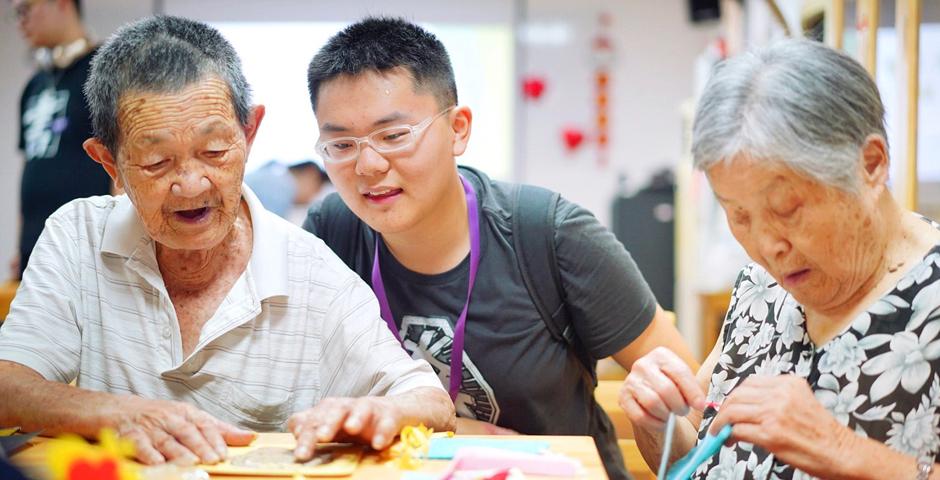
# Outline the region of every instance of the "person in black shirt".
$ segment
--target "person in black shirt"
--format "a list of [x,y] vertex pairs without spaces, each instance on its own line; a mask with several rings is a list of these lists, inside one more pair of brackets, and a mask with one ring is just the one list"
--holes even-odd
[[352,25],[330,39],[309,64],[308,86],[320,133],[317,148],[337,193],[311,209],[304,227],[319,237],[373,288],[388,326],[412,357],[429,361],[456,404],[458,433],[592,435],[611,479],[629,479],[610,420],[593,398],[595,360],[611,356],[625,368],[653,349],[668,348],[694,365],[694,359],[668,316],[660,307],[628,252],[587,210],[562,198],[542,217],[552,233],[553,258],[573,336],[570,344],[554,338],[527,288],[517,260],[523,254],[517,243],[533,249],[541,239],[513,223],[513,214],[538,205],[517,194],[519,185],[491,180],[483,171],[457,166],[456,159],[468,146],[473,116],[468,106],[458,104],[453,70],[443,44],[428,31],[398,18],[369,18]]
[[94,49],[88,39],[80,17],[80,2],[76,0],[13,0],[13,6],[21,33],[31,47],[37,49],[36,57],[40,67],[25,87],[20,102],[19,148],[23,153],[25,161],[20,188],[20,205],[21,223],[18,255],[14,257],[11,268],[14,278],[21,278],[34,245],[43,229],[46,218],[57,209],[72,199],[110,193],[111,183],[106,173],[85,154],[81,143],[93,135],[83,89]]

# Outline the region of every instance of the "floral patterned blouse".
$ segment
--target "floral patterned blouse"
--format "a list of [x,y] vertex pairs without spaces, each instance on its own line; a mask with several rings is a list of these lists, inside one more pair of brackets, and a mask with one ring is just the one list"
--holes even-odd
[[[710,381],[708,401],[720,403],[747,376],[791,374],[805,378],[821,404],[842,424],[859,434],[879,441],[900,452],[920,458],[940,460],[940,333],[940,245],[937,245],[886,294],[855,319],[845,331],[821,347],[814,346],[806,331],[804,309],[760,266],[752,263],[742,271],[736,282],[724,331],[722,352]],[[720,452],[696,471],[693,478],[708,480],[731,479],[807,479],[812,477],[777,460],[765,450],[755,445],[739,442],[722,448]],[[698,439],[703,438],[716,414],[714,408],[707,408]]]

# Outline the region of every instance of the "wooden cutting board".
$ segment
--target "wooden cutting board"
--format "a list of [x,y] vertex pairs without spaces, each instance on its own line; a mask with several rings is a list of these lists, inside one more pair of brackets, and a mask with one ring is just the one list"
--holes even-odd
[[202,465],[198,467],[211,475],[227,475],[289,477],[300,475],[313,477],[322,476],[352,476],[363,456],[364,446],[348,444],[318,444],[313,459],[309,462],[302,464],[293,462],[293,451],[295,444],[292,437],[277,436],[273,439],[262,436],[251,445],[246,447],[229,447],[227,460],[214,465]]

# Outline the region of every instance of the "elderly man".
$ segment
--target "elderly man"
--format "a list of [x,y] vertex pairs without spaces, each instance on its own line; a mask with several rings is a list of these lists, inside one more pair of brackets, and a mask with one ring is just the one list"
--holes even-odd
[[[138,459],[150,464],[170,460],[213,463],[225,457],[226,446],[251,441],[252,432],[288,428],[298,439],[297,458],[310,458],[315,442],[343,438],[361,439],[376,448],[386,448],[403,425],[421,422],[440,430],[454,427],[454,407],[427,363],[410,359],[381,321],[377,303],[369,288],[317,238],[267,212],[242,182],[246,159],[265,109],[249,105],[249,90],[234,50],[216,31],[200,23],[172,17],[154,17],[123,28],[103,46],[95,58],[86,88],[96,133],[84,148],[128,194],[120,197],[97,197],[73,201],[51,216],[33,254],[0,340],[0,424],[93,436],[106,426],[135,441]],[[65,385],[76,379],[78,389]]]

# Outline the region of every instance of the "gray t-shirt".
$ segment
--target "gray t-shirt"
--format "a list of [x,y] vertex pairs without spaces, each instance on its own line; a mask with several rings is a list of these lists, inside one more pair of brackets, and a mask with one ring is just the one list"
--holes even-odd
[[[467,317],[461,391],[456,401],[458,415],[491,423],[527,434],[593,435],[611,478],[627,478],[612,425],[593,397],[593,378],[569,346],[554,339],[540,317],[521,277],[512,240],[513,185],[494,181],[474,169],[460,167],[460,172],[474,185],[480,206],[481,259]],[[560,198],[555,215],[555,242],[557,259],[569,313],[578,339],[593,359],[604,358],[624,348],[647,328],[655,312],[657,302],[624,246],[585,209]],[[466,299],[470,256],[450,271],[434,275],[419,274],[402,266],[380,242],[380,264],[389,303],[406,348],[414,357],[427,360],[437,372],[445,388],[449,385],[449,368],[454,325]],[[324,218],[318,204],[312,208],[304,227],[320,237],[369,284],[373,257],[371,228],[357,220],[355,231],[329,231],[335,220]],[[353,215],[344,207],[342,215]]]

